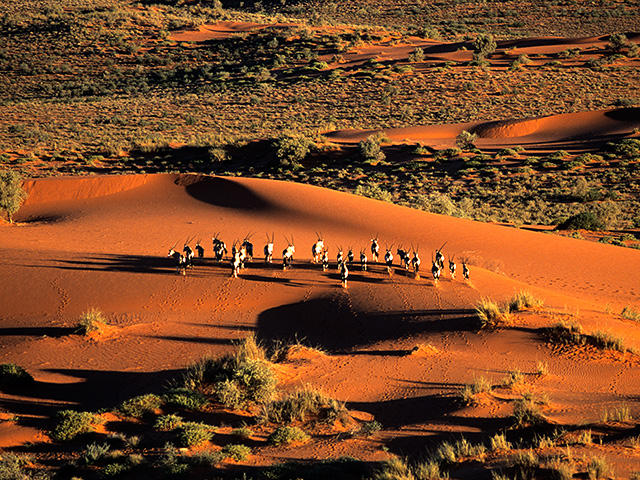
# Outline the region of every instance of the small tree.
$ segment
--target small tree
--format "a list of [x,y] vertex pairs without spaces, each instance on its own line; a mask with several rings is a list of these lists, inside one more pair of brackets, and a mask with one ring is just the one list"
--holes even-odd
[[377,162],[385,160],[386,156],[382,150],[380,146],[379,138],[375,135],[370,135],[367,139],[359,142],[359,150],[361,155],[366,162]]
[[628,41],[627,37],[623,34],[616,33],[611,35],[610,34],[608,46],[612,53],[616,54],[620,54],[627,45]]
[[469,150],[475,147],[474,143],[478,138],[477,134],[473,133],[463,130],[456,138],[455,145],[459,148],[463,150]]
[[473,43],[474,50],[473,57],[476,60],[481,60],[485,59],[488,55],[495,51],[497,44],[492,35],[480,33],[475,39]]
[[17,212],[21,205],[25,200],[27,196],[26,192],[22,188],[22,177],[16,172],[8,170],[2,170],[0,173],[0,211],[6,212],[8,221],[12,224],[12,217],[15,212]]
[[289,167],[298,166],[306,157],[309,153],[313,144],[311,140],[301,135],[292,135],[290,136],[283,136],[275,142],[276,156],[278,157],[280,166]]

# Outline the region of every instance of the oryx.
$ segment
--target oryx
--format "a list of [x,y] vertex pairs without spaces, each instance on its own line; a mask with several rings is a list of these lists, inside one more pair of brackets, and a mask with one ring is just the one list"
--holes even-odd
[[372,259],[373,263],[378,261],[379,250],[378,235],[377,235],[371,239],[371,247]]
[[329,267],[329,258],[328,249],[323,247],[322,256],[321,254],[322,260],[321,258],[322,263],[322,267],[323,271],[327,271]]
[[274,241],[275,233],[273,233],[271,237],[267,234],[267,243],[264,247],[265,264],[266,263],[272,263],[273,257],[274,245]]
[[413,267],[414,272],[417,274],[419,273],[419,269],[420,267],[421,261],[419,257],[418,248],[415,249],[414,250],[412,246],[413,252],[413,256],[411,259],[411,263]]
[[232,277],[237,278],[240,270],[242,266],[241,253],[242,248],[237,248],[238,241],[237,240],[233,242],[231,258],[230,259],[230,263],[232,271]]
[[350,264],[352,264],[354,260],[354,257],[353,248],[350,246],[347,253],[347,262]]
[[441,271],[444,267],[444,255],[442,254],[442,250],[446,244],[448,242],[445,242],[436,252],[435,261],[436,261]]
[[253,258],[253,245],[250,241],[250,237],[254,234],[250,233],[244,238],[242,245],[240,246],[244,249],[245,257],[243,260],[243,269],[244,267],[244,262],[245,260],[249,262],[251,262]]
[[337,269],[340,270],[342,262],[343,264],[344,262],[344,256],[343,249],[341,246],[336,248],[338,251],[336,256],[337,264]]
[[367,269],[367,257],[364,249],[361,249],[360,252],[360,259],[361,269],[362,271],[366,271]]
[[175,250],[174,249],[178,242],[177,242],[170,248],[167,256],[173,258],[175,262],[176,268],[176,273],[184,275],[186,274],[186,260],[185,256],[181,253]]
[[393,261],[394,256],[393,258],[392,250],[393,244],[391,246],[386,248],[386,252],[384,257],[387,268],[387,272],[390,274],[392,273]]
[[439,280],[441,273],[441,268],[438,262],[432,258],[432,268],[431,270],[434,280],[437,281]]
[[455,279],[456,269],[457,267],[453,257],[449,257],[449,270],[452,280]]
[[199,259],[203,259],[204,257],[204,248],[200,245],[201,240],[198,240],[195,246],[198,256]]
[[397,254],[399,258],[399,259],[400,266],[404,266],[408,271],[410,259],[408,252],[401,247],[403,246],[399,246],[397,250]]
[[221,262],[224,256],[227,252],[226,246],[224,242],[219,238],[219,233],[216,233],[212,238],[214,257],[217,262]]
[[190,237],[192,238],[188,238],[184,245],[184,246],[183,250],[186,262],[186,267],[189,268],[193,268],[193,259],[195,255],[195,253],[188,244],[193,240],[194,237]]
[[293,260],[293,256],[295,253],[295,248],[293,240],[293,235],[289,241],[285,235],[285,239],[287,242],[288,246],[284,249],[282,253],[283,257],[283,269],[290,268]]
[[347,264],[346,262],[342,262],[339,267],[341,278],[343,288],[347,288],[347,280],[349,273],[348,269]]
[[321,233],[316,232],[317,241],[312,246],[312,263],[318,263],[323,252],[324,246],[324,241]]
[[463,269],[463,276],[465,280],[469,280],[469,278],[470,272],[468,267],[467,266],[466,261],[463,261],[463,265],[462,263]]

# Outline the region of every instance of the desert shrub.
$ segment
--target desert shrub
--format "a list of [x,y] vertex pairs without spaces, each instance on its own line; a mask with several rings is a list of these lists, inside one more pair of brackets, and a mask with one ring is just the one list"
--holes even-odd
[[173,430],[180,426],[183,422],[183,418],[175,414],[160,415],[156,420],[153,428],[160,431],[168,431]]
[[456,138],[455,143],[456,147],[462,150],[467,150],[475,148],[474,143],[478,138],[477,134],[473,133],[463,130]]
[[535,371],[536,375],[541,376],[546,376],[548,373],[548,364],[544,361],[540,360],[536,362],[536,369]]
[[106,457],[111,447],[107,443],[101,444],[94,443],[95,442],[86,446],[84,451],[80,458],[81,458],[82,462],[88,465],[92,465],[99,460]]
[[476,314],[480,322],[482,328],[490,328],[510,324],[511,318],[508,310],[501,307],[494,301],[488,298],[482,298],[476,307]]
[[382,188],[378,184],[372,183],[368,183],[366,184],[361,184],[357,186],[354,192],[355,194],[382,201],[389,202],[393,202],[393,195],[388,191]]
[[330,421],[335,419],[342,413],[347,412],[344,403],[331,398],[307,386],[302,389],[286,395],[283,399],[270,402],[264,405],[261,417],[263,421],[267,421],[275,423],[290,423],[294,421],[306,421],[309,416],[320,417]]
[[290,167],[299,165],[306,157],[309,153],[313,144],[311,140],[304,136],[300,135],[290,135],[279,138],[275,143],[276,155],[281,166]]
[[367,438],[378,432],[382,429],[382,423],[375,421],[365,422],[357,431],[357,435]]
[[64,410],[57,413],[57,424],[48,436],[57,441],[66,441],[71,440],[82,434],[91,432],[96,424],[100,424],[100,419],[98,415],[90,412],[80,412],[72,410]]
[[9,170],[0,170],[0,212],[4,212],[7,216],[8,221],[11,223],[13,218],[13,214],[17,212],[22,204],[26,199],[27,195],[22,186],[22,178],[19,173]]
[[475,377],[472,383],[464,385],[460,390],[459,397],[463,403],[468,405],[472,404],[475,400],[475,395],[481,393],[490,391],[493,387],[492,382],[484,376]]
[[535,471],[540,465],[540,461],[537,455],[531,450],[521,450],[516,452],[510,460],[510,465],[517,470],[517,478],[534,478],[533,476]]
[[310,436],[300,428],[293,426],[284,426],[278,428],[268,436],[267,441],[269,444],[277,446],[284,445],[296,442],[297,443],[306,443],[310,438]]
[[589,337],[590,342],[595,346],[602,349],[610,350],[614,350],[622,352],[626,352],[628,349],[624,343],[624,339],[616,336],[610,333],[598,330],[592,333]]
[[30,471],[29,466],[31,460],[27,457],[21,456],[5,451],[0,453],[0,480],[49,480],[51,477],[45,472],[41,471]]
[[167,476],[172,477],[184,476],[189,472],[190,466],[185,462],[185,458],[180,453],[178,449],[169,443],[166,443],[163,454],[161,455],[157,464],[164,472]]
[[627,37],[623,34],[619,33],[614,34],[610,35],[608,45],[607,45],[613,54],[617,54],[621,53],[628,43]]
[[606,423],[610,421],[625,422],[631,421],[632,417],[630,408],[626,404],[611,410],[605,409],[601,414],[601,420]]
[[395,457],[384,462],[379,471],[375,472],[371,480],[416,480],[407,462],[402,459]]
[[425,57],[424,52],[424,50],[419,47],[417,47],[408,57],[409,62],[419,62],[423,61]]
[[504,434],[497,434],[490,438],[490,447],[491,451],[508,451],[512,449],[512,443],[508,442]]
[[164,403],[188,410],[198,411],[203,409],[209,402],[206,396],[199,392],[183,388],[171,390],[162,396]]
[[526,393],[520,398],[514,401],[514,408],[512,418],[516,426],[520,427],[527,425],[537,425],[544,422],[544,417],[542,414],[541,406],[542,402],[529,393]]
[[233,429],[231,433],[234,436],[240,439],[246,440],[250,439],[250,438],[254,433],[251,429],[245,426]]
[[510,387],[524,383],[524,376],[522,372],[516,369],[516,370],[509,371],[505,379],[502,383],[504,385]]
[[603,457],[593,457],[587,466],[587,473],[589,480],[595,480],[605,478],[609,478],[612,474],[612,468],[606,461]]
[[192,465],[197,466],[212,467],[221,462],[226,458],[224,453],[220,450],[201,449],[193,452],[185,459]]
[[476,60],[480,60],[484,59],[489,55],[495,51],[497,44],[492,35],[482,33],[477,35],[473,42],[474,51],[473,54],[473,58]]
[[566,220],[558,225],[558,228],[562,230],[573,230],[582,229],[586,230],[599,231],[603,230],[605,226],[599,218],[593,212],[587,211],[570,217]]
[[521,290],[508,302],[509,310],[512,311],[520,311],[529,308],[537,308],[543,305],[544,301],[536,297],[530,292],[525,290]]
[[162,397],[154,394],[147,394],[138,396],[125,401],[118,407],[118,411],[125,416],[135,418],[140,418],[149,413],[153,413],[163,405],[164,401]]
[[622,318],[628,319],[629,320],[640,321],[640,310],[633,306],[627,305],[622,309],[621,314]]
[[484,454],[486,449],[483,444],[472,445],[464,436],[461,440],[457,440],[455,443],[443,442],[440,444],[433,455],[434,459],[447,464],[453,464],[464,457],[471,457]]
[[185,388],[192,390],[204,389],[208,391],[213,390],[219,402],[229,408],[243,408],[256,403],[264,403],[271,400],[275,392],[275,387],[277,380],[273,371],[267,362],[258,358],[254,358],[250,355],[249,348],[243,349],[242,346],[235,355],[227,355],[218,358],[204,357],[193,365],[189,367],[183,376],[183,384]]
[[242,340],[238,345],[238,357],[243,359],[262,360],[266,360],[267,356],[266,351],[264,347],[257,339],[254,335],[250,335]]
[[251,448],[245,445],[237,444],[229,444],[222,448],[222,452],[226,458],[231,458],[237,461],[241,461],[246,460],[251,453]]
[[635,157],[640,156],[640,139],[634,138],[627,138],[615,143],[613,142],[607,144],[608,148],[617,155],[628,157]]
[[103,466],[100,472],[102,477],[108,478],[111,477],[115,477],[120,476],[132,469],[132,465],[124,463],[114,462]]
[[367,139],[359,142],[358,146],[360,154],[365,161],[372,163],[383,161],[386,157],[380,146],[380,140],[378,136],[374,135],[370,135]]
[[556,343],[572,345],[584,345],[586,342],[586,337],[583,332],[581,325],[575,322],[568,322],[560,321],[546,329],[546,335],[552,343]]
[[106,320],[102,312],[96,308],[92,308],[81,315],[78,320],[76,327],[76,333],[83,335],[87,335],[91,333],[100,333],[106,325]]
[[198,446],[211,440],[216,429],[216,428],[210,425],[198,422],[183,422],[178,428],[178,442],[184,447],[190,448]]
[[6,387],[23,387],[31,385],[35,383],[34,378],[22,367],[12,363],[0,364],[0,385]]
[[211,147],[208,151],[209,162],[216,162],[214,163],[223,162],[229,160],[229,155],[227,151],[224,147]]

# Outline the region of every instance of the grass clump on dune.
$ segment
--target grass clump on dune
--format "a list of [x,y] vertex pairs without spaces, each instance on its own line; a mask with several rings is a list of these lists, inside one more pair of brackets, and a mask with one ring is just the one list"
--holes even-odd
[[7,387],[23,387],[31,385],[34,383],[33,377],[22,367],[12,363],[7,363],[0,365],[0,385]]
[[514,406],[512,418],[516,426],[520,427],[528,425],[538,425],[544,423],[545,419],[542,413],[541,406],[547,403],[546,400],[537,398],[532,393],[525,393],[522,397],[514,401]]
[[519,311],[531,308],[538,308],[545,304],[543,300],[536,297],[529,291],[521,290],[510,300],[508,305],[510,311]]
[[214,426],[198,422],[184,422],[178,426],[178,440],[181,446],[189,448],[199,446],[211,440],[216,429]]
[[218,358],[204,357],[193,365],[189,367],[183,377],[183,386],[187,389],[209,394],[213,393],[218,401],[226,407],[232,409],[241,409],[268,402],[273,398],[277,381],[275,374],[266,358],[264,350],[256,341],[254,337],[248,337],[239,347],[235,354],[229,354]]
[[279,446],[294,443],[305,443],[311,438],[307,433],[298,427],[292,426],[284,426],[277,429],[267,438],[267,442],[271,445]]
[[92,308],[81,315],[78,320],[76,327],[76,333],[83,335],[88,335],[93,333],[100,334],[104,329],[107,323],[103,313],[97,308]]
[[163,398],[154,394],[146,394],[144,395],[138,396],[125,401],[118,407],[118,412],[128,417],[135,418],[141,418],[147,414],[153,413],[164,404]]
[[493,385],[490,380],[483,376],[479,376],[474,379],[473,383],[467,384],[460,389],[459,396],[464,404],[469,405],[475,403],[475,396],[480,393],[492,391]]
[[491,299],[487,298],[482,298],[476,307],[476,313],[479,319],[482,328],[493,328],[501,326],[512,325],[512,319],[508,308],[502,308],[498,303]]
[[332,421],[340,417],[341,414],[346,414],[346,409],[344,403],[328,397],[320,392],[311,388],[310,386],[306,386],[305,388],[292,392],[280,400],[271,401],[263,406],[261,418],[264,421],[276,423],[290,423],[296,421],[305,421],[310,417],[322,418],[327,421]]
[[635,321],[640,321],[640,310],[639,310],[633,306],[627,305],[622,309],[621,314],[622,318]]

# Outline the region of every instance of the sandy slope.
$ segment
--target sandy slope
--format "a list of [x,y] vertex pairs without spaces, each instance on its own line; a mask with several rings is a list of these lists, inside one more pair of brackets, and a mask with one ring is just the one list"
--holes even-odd
[[[526,373],[528,388],[548,393],[552,400],[545,412],[552,422],[576,424],[582,421],[597,421],[602,410],[626,403],[638,416],[637,383],[640,367],[637,356],[597,352],[588,348],[563,352],[547,347],[540,330],[561,318],[577,320],[589,331],[605,330],[625,337],[626,344],[640,348],[640,326],[613,314],[626,304],[640,304],[640,251],[436,215],[314,187],[269,180],[168,175],[122,177],[58,178],[27,182],[30,199],[17,216],[18,225],[0,227],[0,303],[2,307],[0,362],[14,362],[27,368],[39,383],[29,397],[0,394],[0,407],[21,417],[20,427],[0,427],[0,447],[45,438],[36,433],[61,406],[90,409],[113,406],[126,398],[160,388],[182,368],[205,353],[229,351],[232,341],[254,333],[264,340],[303,338],[328,352],[290,360],[280,367],[282,389],[310,383],[347,402],[352,408],[375,415],[387,429],[382,437],[394,453],[409,453],[457,431],[473,436],[495,432],[512,409],[508,395],[490,397],[480,407],[462,408],[452,398],[460,387],[481,374],[498,381],[515,367]],[[259,257],[267,232],[275,233],[277,253],[285,247],[284,236],[293,237],[298,250],[293,270],[284,272],[278,264],[266,266],[258,259],[233,280],[226,262],[220,266],[208,258],[185,277],[177,276],[165,253],[175,243],[195,235],[210,253],[211,235],[217,231],[228,244],[251,233]],[[327,274],[309,263],[311,245],[321,230],[334,262],[336,247],[368,248],[371,236],[378,235],[382,245],[419,246],[425,275],[417,280],[398,268],[390,277],[379,264],[366,273],[353,268],[348,289],[342,289],[334,266]],[[518,314],[515,328],[478,332],[472,310],[481,296],[504,300],[525,287],[544,299],[548,312]],[[446,277],[436,284],[427,275],[432,252],[446,242],[445,254],[470,258],[471,282]],[[371,444],[318,442],[285,455],[321,458],[342,453],[375,460],[385,455]],[[104,311],[113,327],[101,338],[88,339],[72,334],[77,316],[94,305]],[[634,462],[634,454],[611,447],[608,452],[624,472]],[[611,122],[607,111],[573,118],[590,124],[588,119]],[[549,376],[538,378],[533,373],[539,360],[549,364]],[[250,462],[269,462],[283,453],[268,450]],[[431,343],[436,349],[410,354],[414,347]],[[549,130],[551,120],[540,120],[539,131]]]

